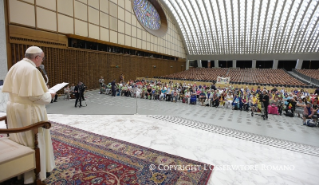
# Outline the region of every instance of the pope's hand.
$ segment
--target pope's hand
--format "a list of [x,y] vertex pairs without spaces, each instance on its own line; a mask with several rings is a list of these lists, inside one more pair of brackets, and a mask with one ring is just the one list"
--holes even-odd
[[57,93],[50,93],[52,98],[54,98],[56,94]]

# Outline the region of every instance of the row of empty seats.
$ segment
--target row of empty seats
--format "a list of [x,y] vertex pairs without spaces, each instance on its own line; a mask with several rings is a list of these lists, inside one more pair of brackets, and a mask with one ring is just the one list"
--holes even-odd
[[296,71],[302,74],[318,80],[319,80],[319,70],[313,69],[297,69]]
[[228,70],[229,69],[221,68],[191,68],[191,69],[177,73],[172,74],[164,76],[162,77],[167,78],[176,79],[195,80],[212,81],[217,79],[218,76],[225,76]]
[[216,80],[218,76],[225,77],[230,77],[230,82],[244,82],[251,83],[270,84],[293,85],[307,85],[293,77],[287,73],[282,69],[257,69],[259,68],[254,69],[250,68],[251,69],[237,69],[215,68],[194,68],[185,71],[164,76],[162,76],[163,78],[176,79],[192,80],[205,81],[211,81]]

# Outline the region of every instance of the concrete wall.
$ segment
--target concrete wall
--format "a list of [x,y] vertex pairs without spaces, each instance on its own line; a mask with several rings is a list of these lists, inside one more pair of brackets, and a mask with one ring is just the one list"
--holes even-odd
[[[161,37],[157,37],[149,33],[141,26],[134,13],[131,3],[132,0],[35,0],[9,0],[9,11],[10,23],[24,25],[28,27],[40,29],[63,34],[73,34],[109,42],[122,45],[156,52],[182,58],[186,58],[185,49],[182,43],[181,37],[178,33],[177,27],[173,23],[172,16],[171,18],[167,12],[166,15],[168,22],[168,30],[165,36]],[[165,13],[165,8],[162,7]]]

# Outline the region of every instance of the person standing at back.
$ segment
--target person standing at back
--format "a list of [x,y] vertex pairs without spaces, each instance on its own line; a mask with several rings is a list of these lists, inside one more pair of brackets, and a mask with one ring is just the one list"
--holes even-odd
[[83,83],[81,82],[79,82],[77,86],[75,86],[74,90],[76,98],[75,105],[76,108],[77,106],[78,100],[80,105],[78,106],[81,107],[82,107],[82,94],[81,96],[82,91],[82,87]]
[[100,88],[100,94],[104,93],[103,92],[104,84],[104,79],[102,75],[99,80]]
[[[8,92],[10,98],[7,104],[7,116],[8,128],[16,128],[28,126],[40,121],[48,121],[48,119],[45,105],[50,103],[52,98],[55,96],[55,93],[49,93],[48,89],[41,73],[36,67],[39,67],[42,63],[44,59],[44,53],[38,46],[31,46],[26,51],[25,58],[13,65],[10,69],[5,79],[2,92]],[[55,167],[54,155],[50,132],[48,129],[38,128],[38,137],[40,152],[40,157],[41,167],[40,178],[42,181],[46,179],[46,172],[51,172]],[[34,147],[34,137],[31,131],[27,131],[22,133],[16,133],[10,134],[10,139],[22,145],[27,146],[33,149]],[[24,173],[24,183],[26,184],[35,182],[35,174],[33,170],[29,170],[31,171]]]
[[115,78],[111,83],[112,88],[111,86],[112,92],[112,96],[114,96],[115,98],[116,93],[116,89]]

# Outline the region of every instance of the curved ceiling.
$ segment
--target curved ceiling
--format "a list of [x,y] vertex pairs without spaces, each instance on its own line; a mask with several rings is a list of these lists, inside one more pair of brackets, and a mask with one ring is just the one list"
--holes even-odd
[[181,30],[189,56],[190,55],[213,55],[236,54],[264,54],[297,53],[315,53],[319,51],[319,0],[162,0],[170,10],[174,16]]

